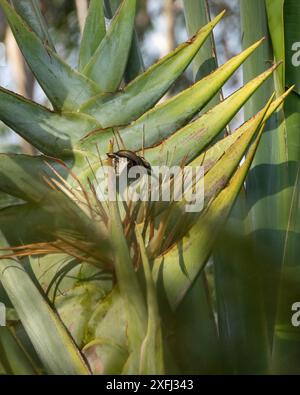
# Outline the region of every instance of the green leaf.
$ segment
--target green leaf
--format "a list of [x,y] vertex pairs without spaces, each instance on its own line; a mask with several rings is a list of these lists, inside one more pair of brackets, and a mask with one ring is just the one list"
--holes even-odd
[[108,19],[112,19],[114,14],[115,14],[122,0],[104,0],[104,5],[105,15]]
[[[78,241],[78,250],[80,256],[85,256],[88,249],[88,255],[95,258],[95,266],[107,271],[110,264],[110,260],[108,251],[109,241],[107,238],[107,233],[100,221],[96,221],[88,216],[90,213],[86,211],[86,204],[79,206],[77,200],[66,195],[60,190],[52,190],[44,179],[45,176],[54,180],[61,182],[58,176],[61,164],[57,162],[51,163],[51,161],[42,157],[33,157],[22,155],[10,155],[1,154],[0,158],[3,174],[0,179],[0,188],[15,196],[19,197],[27,201],[37,204],[42,211],[41,221],[50,216],[51,220],[46,223],[48,227],[42,222],[38,223],[37,231],[45,231],[40,236],[54,236],[58,239],[65,239],[65,233],[70,234],[71,240],[71,246],[74,235]],[[87,241],[82,248],[80,241]],[[52,170],[58,166],[57,174]],[[6,172],[6,166],[9,166],[10,171]],[[50,169],[46,163],[53,165]]]
[[[261,40],[245,51],[232,59],[214,72],[188,89],[160,105],[158,105],[127,127],[119,130],[122,140],[127,149],[135,151],[139,150],[143,139],[145,148],[159,143],[188,121],[208,102],[224,83],[253,51],[263,42]],[[257,88],[272,71],[264,73],[255,79],[245,87],[230,98],[222,105],[214,109],[195,122],[178,132],[168,140],[164,141],[162,145],[146,150],[146,155],[148,155],[150,162],[153,160],[157,161],[158,157],[162,157],[161,152],[162,146],[166,152],[171,145],[172,152],[177,141],[184,134],[183,140],[188,135],[202,128],[202,122],[206,128],[206,124],[211,118],[218,125],[223,125],[218,129],[214,128],[214,136],[216,136],[221,130],[232,118],[234,114]],[[82,139],[78,146],[79,150],[95,151],[96,143],[99,147],[99,152],[105,154],[107,145],[113,136],[112,130],[106,131],[101,131],[93,133]],[[180,162],[182,158],[177,151],[175,158]],[[193,141],[188,137],[187,144],[192,143],[195,149]],[[208,132],[206,136],[210,136]]]
[[146,283],[147,293],[148,321],[147,332],[141,348],[140,364],[139,373],[142,374],[164,374],[165,370],[164,366],[163,347],[162,332],[160,316],[155,285],[153,280],[149,261],[141,232],[136,225],[136,234],[137,240],[140,250]]
[[133,81],[120,92],[116,94],[106,94],[97,96],[89,101],[81,107],[81,111],[94,116],[100,123],[104,129],[110,126],[125,125],[136,119],[153,106],[164,94],[169,89],[172,84],[182,73],[190,63],[213,28],[223,16],[224,12],[217,16],[214,20],[200,30],[194,38],[187,42],[181,45],[174,51],[162,59]]
[[90,335],[90,342],[83,348],[83,352],[91,367],[94,374],[121,374],[123,367],[128,359],[127,317],[124,307],[124,302],[116,286],[114,289],[96,309],[88,324],[88,331]]
[[279,374],[299,374],[299,328],[292,325],[291,318],[294,313],[292,306],[299,298],[299,268],[298,255],[300,231],[299,220],[300,207],[299,202],[299,180],[300,138],[299,134],[300,120],[300,87],[299,66],[297,62],[299,50],[298,39],[300,31],[298,22],[300,15],[300,6],[299,2],[291,0],[284,1],[283,15],[285,44],[286,76],[287,84],[295,84],[294,90],[285,103],[284,110],[285,122],[284,139],[280,140],[282,150],[285,155],[282,162],[285,172],[282,176],[282,188],[277,202],[276,215],[281,221],[278,233],[282,240],[280,255],[282,259],[281,276],[274,339],[274,345],[272,359],[272,372]]
[[[252,123],[255,122],[255,118],[259,117],[264,110],[261,110],[257,115],[246,122],[242,125],[236,130],[232,133],[212,146],[202,153],[195,159],[190,163],[191,166],[195,166],[200,165],[204,166],[205,173],[226,153],[230,146],[232,146]],[[266,122],[283,102],[291,92],[293,88],[288,89],[282,96],[272,102],[265,116],[265,120]]]
[[57,295],[55,306],[59,316],[75,342],[80,349],[85,345],[87,324],[97,306],[101,302],[105,295],[104,291],[99,286],[99,284],[91,283],[86,282],[78,285],[71,289],[66,291],[61,295]]
[[[261,279],[265,306],[265,315],[256,317],[267,322],[267,326],[269,342],[272,342],[276,309],[276,304],[278,288],[278,275],[280,268],[281,252],[283,244],[283,240],[280,230],[283,225],[282,219],[285,215],[285,210],[281,205],[280,191],[286,189],[286,182],[284,182],[285,165],[279,163],[285,160],[286,153],[284,147],[284,142],[286,138],[286,131],[282,111],[277,111],[268,121],[259,147],[246,181],[247,214],[243,216],[245,220],[245,233],[250,234],[254,242],[254,248],[260,251],[262,246],[270,246],[274,254],[272,275],[267,274]],[[256,0],[251,1],[241,0],[241,16],[243,40],[242,45],[245,46],[259,35],[269,36],[268,20],[264,1]],[[270,39],[245,64],[243,72],[245,81],[249,81],[259,72],[265,68],[265,59],[273,60],[274,56]],[[245,106],[245,114],[248,118],[258,111],[269,95],[275,90],[278,96],[280,93],[271,78],[265,85],[264,89],[260,89]],[[249,351],[258,362],[261,370],[264,364],[264,371],[268,370],[270,359],[268,358],[269,344],[262,341],[254,348],[250,346]],[[245,303],[253,297],[250,290],[245,287],[243,295]],[[241,233],[244,230],[239,227],[237,231]],[[256,28],[252,29],[254,19]],[[253,323],[253,325],[260,325],[260,323]],[[248,333],[251,334],[251,328]]]
[[[209,15],[208,5],[206,0],[183,0],[184,12],[188,33],[190,37],[195,34],[199,26],[205,25],[209,20]],[[206,76],[213,70],[217,69],[217,62],[212,50],[214,47],[213,38],[212,34],[210,38],[205,42],[193,61],[193,70],[194,80],[197,80]]]
[[[271,229],[277,227],[276,220],[273,211],[273,199],[277,199],[274,195],[274,186],[279,184],[280,175],[277,170],[278,156],[278,141],[285,137],[277,132],[278,121],[278,117],[275,113],[266,126],[266,132],[262,135],[262,140],[247,180],[249,188],[247,194],[247,199],[251,208],[249,215],[252,225],[252,232],[256,231],[260,233],[258,243],[262,240],[264,244],[270,242],[269,236],[274,232]],[[243,36],[243,46],[247,47],[248,44],[257,37],[268,34],[268,29],[265,3],[258,0],[254,0],[250,2],[246,0],[241,0],[241,17]],[[273,59],[270,42],[267,39],[264,44],[260,48],[248,61],[244,66],[244,80],[249,81],[265,68],[265,59]],[[274,90],[274,83],[270,79],[265,85],[264,89],[260,89],[248,102],[245,107],[245,117],[251,117],[259,110]],[[257,29],[253,29],[253,20],[257,21],[256,25]],[[274,245],[278,245],[278,240],[273,240]],[[266,229],[266,225],[270,230],[270,232]]]
[[51,177],[56,178],[55,174],[46,164],[47,161],[50,165],[59,172],[63,174],[66,172],[61,164],[54,160],[46,157],[40,156],[35,157],[18,154],[0,154],[0,190],[13,196],[18,197],[27,201],[40,202],[51,190],[44,177],[50,178]]
[[268,19],[268,25],[271,33],[271,37],[275,60],[278,61],[284,61],[277,71],[278,77],[277,81],[278,85],[278,90],[280,94],[284,92],[285,86],[285,45],[283,11],[284,4],[284,0],[266,0],[266,8]]
[[[102,374],[115,375],[119,375],[122,373],[122,369],[128,357],[128,351],[118,344],[111,340],[107,338],[96,338],[96,339],[87,344],[84,348],[83,351],[91,367],[93,374],[98,375]],[[115,319],[119,324],[119,317],[116,315]]]
[[114,92],[118,87],[123,77],[127,62],[129,53],[131,47],[136,6],[136,0],[124,0],[113,20],[106,34],[106,35],[90,60],[83,70],[83,74],[96,82],[99,86],[102,92]]
[[109,178],[109,191],[110,225],[112,246],[114,255],[114,266],[120,292],[124,302],[124,306],[127,318],[128,328],[128,338],[130,351],[131,353],[124,370],[129,374],[137,371],[139,364],[139,360],[140,348],[146,334],[147,318],[146,308],[143,297],[142,291],[132,262],[128,245],[124,234],[123,227],[120,215],[118,203],[112,194],[112,180]]
[[[257,32],[269,30],[275,54],[266,46],[265,53],[251,59],[244,71],[245,78],[249,79],[263,66],[265,58],[282,57],[285,61],[285,74],[276,80],[277,95],[283,89],[284,78],[288,85],[296,83],[295,92],[290,95],[286,101],[283,109],[276,114],[268,125],[253,166],[247,181],[247,198],[250,211],[248,216],[249,220],[247,230],[255,240],[255,248],[258,252],[261,245],[271,246],[273,253],[273,265],[262,278],[265,315],[262,319],[268,323],[268,332],[269,340],[273,347],[272,362],[275,372],[298,372],[295,361],[300,357],[294,352],[297,347],[296,343],[283,340],[282,333],[291,329],[290,315],[291,295],[299,297],[295,287],[284,290],[285,267],[281,267],[286,243],[288,239],[289,250],[288,257],[293,256],[299,242],[297,232],[289,232],[288,228],[294,185],[296,180],[299,158],[299,98],[297,94],[297,83],[299,79],[298,69],[293,62],[297,53],[293,45],[299,31],[297,23],[299,16],[299,2],[290,0],[286,1],[283,3],[277,0],[273,2],[242,1],[242,19],[244,23],[244,45],[255,38]],[[264,98],[273,89],[271,86],[252,99],[251,108],[246,107],[246,112],[251,112],[256,109]],[[263,348],[257,350],[255,358],[265,357],[269,349]],[[253,29],[250,24],[254,17],[257,22],[257,29]],[[248,292],[244,292],[243,299],[248,300],[253,296]],[[289,272],[290,261],[284,265]],[[276,319],[280,326],[275,325]],[[281,297],[278,297],[279,288]],[[276,332],[274,338],[274,328]]]
[[[175,308],[179,304],[204,265],[211,251],[218,230],[226,219],[232,207],[255,154],[261,135],[261,131],[249,150],[248,154],[244,163],[236,172],[230,181],[228,186],[223,186],[222,190],[215,198],[199,218],[194,226],[190,230],[189,234],[159,257],[155,259],[153,268],[156,280],[163,289],[172,308]],[[262,116],[256,123],[252,131],[256,132],[262,120]],[[221,161],[217,163],[215,170],[220,166]],[[227,159],[231,156],[230,152]]]
[[24,22],[6,0],[0,0],[0,3],[20,48],[26,60],[38,81],[55,109],[62,110],[75,110],[90,98],[99,93],[99,89],[96,84],[70,67],[57,56],[50,47],[44,45],[34,32],[28,28]]
[[0,192],[0,209],[7,208],[5,207],[12,206],[16,205],[23,202],[22,201],[22,200],[16,198],[11,196],[12,195],[7,194],[3,192]]
[[[33,283],[21,264],[16,259],[0,259],[0,280],[22,323],[35,349],[45,368],[49,374],[89,374],[89,370],[67,331],[57,316]],[[1,247],[9,247],[1,228],[0,239]]]
[[[268,335],[267,318],[270,311],[266,311],[264,295],[264,285],[261,280],[266,275],[271,279],[275,281],[273,267],[273,251],[267,247],[258,248],[253,246],[251,235],[246,236],[242,233],[244,229],[242,221],[245,214],[245,195],[242,190],[231,215],[217,242],[218,248],[217,258],[214,264],[215,268],[216,294],[220,341],[226,362],[226,374],[270,374],[269,366],[270,358],[270,340]],[[241,229],[240,234],[236,229]]]
[[95,53],[100,44],[105,36],[106,30],[105,24],[103,4],[103,0],[93,0],[90,2],[88,15],[86,19],[83,35],[81,40],[79,58],[79,69],[81,72],[89,62],[91,58]]
[[284,24],[285,50],[286,72],[285,78],[288,86],[296,84],[295,88],[295,92],[300,96],[300,84],[299,61],[299,27],[298,23],[299,17],[299,2],[296,0],[285,0],[284,5]]
[[[222,366],[223,362],[219,339],[214,314],[214,302],[211,288],[208,282],[208,276],[203,270],[195,281],[174,313],[171,319],[164,320],[164,327],[168,327],[169,331],[169,336],[172,340],[172,353],[178,362],[181,374],[199,374],[197,375],[223,373]],[[198,337],[195,343],[195,333]]]
[[[257,131],[262,123],[269,107],[269,103],[256,117],[252,118],[245,128],[242,135],[240,135],[238,141],[229,148],[215,165],[205,174],[204,179],[197,180],[199,187],[203,181],[205,187],[204,191],[203,208],[205,209],[209,204],[220,192],[228,183],[233,173],[238,166]],[[187,229],[183,225],[182,221],[178,222],[177,218],[179,214],[176,209],[170,216],[168,227],[166,233],[172,232],[176,235],[176,239],[178,239],[182,236],[187,233]],[[182,216],[186,210],[187,201],[182,199],[175,203],[175,207],[180,210]],[[195,212],[189,216],[193,224],[199,216]],[[185,226],[192,226],[190,224]]]
[[300,297],[299,288],[299,277],[298,248],[300,240],[300,232],[299,209],[300,196],[299,192],[300,188],[300,167],[298,162],[298,168],[296,178],[290,203],[290,210],[285,239],[283,255],[283,261],[277,315],[274,338],[274,348],[272,365],[274,374],[299,374],[300,371],[298,362],[299,360],[299,352],[300,332],[299,327],[295,326],[291,320],[296,311],[291,309],[296,301],[297,303]]
[[[53,236],[48,233],[55,229],[55,219],[44,210],[32,204],[19,204],[17,205],[13,205],[0,210],[1,230],[9,241],[11,245],[29,244],[48,241],[53,239]],[[47,233],[43,229],[43,224],[47,224]]]
[[130,83],[133,80],[139,75],[145,71],[145,68],[143,59],[139,44],[139,40],[136,31],[134,31],[133,36],[132,43],[126,68],[124,78],[126,84]]
[[[138,34],[135,29],[133,35],[132,43],[127,64],[124,77],[125,83],[129,83],[131,81],[144,71],[145,69],[143,60],[139,44]],[[105,14],[107,18],[111,19],[117,10],[120,4],[121,0],[104,0],[105,8]]]
[[2,364],[6,370],[7,374],[20,375],[33,375],[37,374],[37,370],[35,369],[34,365],[17,339],[9,327],[0,327],[0,364]]
[[[4,235],[11,246],[15,246],[30,245],[34,243],[42,243],[55,241],[55,236],[60,228],[55,216],[44,208],[33,204],[20,204],[0,210],[0,214],[1,230]],[[75,259],[66,254],[49,255],[44,256],[30,257],[28,268],[28,273],[35,276],[41,287],[52,301],[54,298],[54,293],[56,290],[56,286],[59,280],[59,288],[61,292],[71,288],[76,281],[80,267],[78,261],[74,263]],[[68,270],[68,276],[59,277]],[[72,225],[68,228],[72,230]]]
[[2,88],[0,88],[0,119],[31,144],[45,154],[55,157],[73,156],[72,149],[73,144],[86,134],[100,127],[96,120],[86,115],[77,113],[64,113],[60,114],[51,111],[46,108]]
[[89,370],[75,345],[61,322],[32,282],[28,275],[20,264],[14,260],[1,260],[0,265],[1,269],[0,274],[0,280],[20,318],[24,327],[34,346],[36,351],[48,373],[53,374],[89,374]]
[[47,24],[42,14],[40,9],[40,5],[38,0],[12,0],[14,7],[18,13],[23,19],[31,29],[32,29],[45,45],[49,46],[55,52],[55,47],[50,35],[49,34]]
[[253,80],[202,116],[198,119],[177,132],[167,139],[160,145],[153,148],[146,149],[144,153],[147,160],[152,164],[160,164],[165,163],[166,158],[170,158],[167,165],[178,165],[184,160],[188,162],[196,157],[224,128],[243,105],[263,83],[267,78],[271,76],[276,66],[274,66]]
[[250,124],[251,126],[244,130],[244,133],[239,137],[238,142],[228,148],[228,149],[220,159],[207,173],[204,178],[205,189],[204,206],[205,206],[226,186],[229,181],[229,179],[239,164],[256,133],[264,121],[264,119],[272,99],[271,99],[268,105],[254,118],[255,122]]
[[[210,206],[204,215],[192,229],[189,237],[184,239],[160,257],[156,258],[153,269],[155,279],[158,287],[162,287],[172,308],[175,309],[181,302],[197,276],[200,272],[209,256],[213,245],[214,239],[212,235],[216,235],[217,231],[225,221],[239,191],[248,170],[247,165],[250,159],[248,156],[248,161],[243,164],[237,171],[236,175],[232,179],[230,183],[219,195]],[[208,227],[207,221],[214,226]]]
[[[193,85],[191,88],[187,89],[176,96],[157,106],[146,113],[130,126],[120,130],[122,138],[126,143],[130,136],[137,143],[136,135],[140,135],[142,137],[144,132],[144,145],[147,147],[158,143],[163,139],[169,136],[175,131],[181,127],[188,121],[207,104],[236,70],[252,53],[263,41],[259,41],[240,54],[230,60],[218,69],[205,78]],[[231,117],[224,116],[224,126],[232,119],[234,113],[230,112]],[[253,87],[255,86],[259,79],[253,79]],[[264,81],[265,74],[260,78]],[[131,147],[132,143],[128,142],[131,149],[135,148]],[[247,89],[252,90],[251,84]],[[193,125],[197,127],[196,121]],[[240,103],[243,104],[242,97]],[[193,127],[190,128],[192,133]],[[240,92],[241,97],[243,92]]]
[[112,233],[113,247],[115,254],[115,267],[121,294],[125,298],[129,324],[130,328],[129,339],[132,343],[133,349],[135,344],[141,342],[143,340],[146,320],[145,319],[145,308],[141,291],[138,284],[136,275],[132,264],[125,237],[121,237],[122,233],[119,226],[116,222],[115,215],[112,218]]
[[[213,32],[200,49],[193,62],[193,74],[195,82],[205,77],[218,68],[217,52]],[[188,33],[190,36],[194,34],[200,26],[204,25],[211,20],[209,6],[207,0],[196,0],[192,1],[188,0],[183,0],[184,12]],[[223,98],[222,90],[220,90],[200,112],[204,113],[219,103]]]
[[[222,365],[221,353],[214,314],[214,307],[207,279],[209,275],[202,271],[186,296],[182,303],[176,311],[176,326],[175,333],[178,333],[175,342],[175,348],[181,351],[179,358],[184,367],[184,371],[188,374],[206,374],[219,372]],[[211,35],[201,48],[193,61],[193,72],[194,80],[199,80],[214,71],[217,67],[216,51],[213,33]],[[206,0],[183,0],[184,12],[188,34],[193,35],[199,27],[207,23],[210,19],[209,10],[209,6]],[[219,91],[201,111],[202,114],[219,103],[222,96]],[[199,341],[193,342],[193,333],[197,333]]]

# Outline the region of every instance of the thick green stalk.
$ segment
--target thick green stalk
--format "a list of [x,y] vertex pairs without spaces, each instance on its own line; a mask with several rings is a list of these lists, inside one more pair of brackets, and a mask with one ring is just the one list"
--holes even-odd
[[[246,198],[245,194],[241,193],[229,220],[226,231],[243,236],[237,244],[220,243],[215,262],[215,275],[219,328],[223,352],[226,359],[227,371],[231,373],[266,373],[269,368],[270,353],[269,348],[270,343],[267,336],[262,274],[264,273],[261,267],[262,262],[257,260],[254,269],[242,253],[241,243],[247,245],[247,254],[253,256],[252,245],[245,237],[245,225],[244,219],[247,211]],[[264,3],[259,0],[250,1],[242,0],[240,3],[241,9],[243,49],[257,37],[261,38],[267,35],[267,27]],[[243,64],[244,82],[248,82],[253,77],[269,67],[272,57],[269,41],[265,41],[254,56]],[[268,122],[264,132],[254,160],[248,181],[254,183],[253,179],[265,188],[266,178],[261,179],[264,168],[259,166],[261,154],[270,153],[270,130],[273,120]],[[255,114],[274,90],[271,78],[249,99],[244,108],[245,118],[249,118]],[[264,205],[260,210],[256,208],[258,218],[266,213]],[[255,191],[252,186],[247,194],[251,198]],[[249,277],[252,269],[254,273],[250,282]],[[256,22],[255,29],[252,28],[254,19]]]
[[[265,358],[267,364],[269,360],[269,354],[272,341],[276,306],[274,302],[277,293],[278,275],[280,264],[279,256],[282,243],[282,238],[278,232],[278,219],[275,213],[278,206],[278,197],[277,193],[280,189],[280,176],[283,170],[280,164],[280,146],[279,142],[282,138],[284,131],[278,129],[280,122],[280,109],[268,122],[247,180],[247,196],[248,222],[246,226],[246,232],[251,234],[255,248],[258,252],[262,247],[271,248],[274,253],[273,264],[267,273],[261,267],[261,286],[263,290],[263,297],[261,302],[264,306],[264,317],[258,318],[267,322],[268,335],[267,344],[261,338],[261,349],[257,350],[257,357]],[[254,57],[245,64],[244,71],[244,80],[247,81],[260,70],[264,69],[268,63],[274,60],[270,39],[268,35],[268,24],[266,10],[264,3],[256,0],[249,2],[242,0],[241,5],[241,15],[243,42],[243,47],[257,36],[266,36],[267,40]],[[252,116],[269,94],[275,90],[274,82],[270,80],[266,86],[253,95],[244,110],[247,115]],[[252,297],[251,291],[246,293],[247,301]],[[253,29],[254,19],[257,27]]]
[[147,305],[148,319],[147,332],[141,348],[140,369],[140,374],[165,374],[164,359],[164,351],[162,333],[161,321],[157,297],[157,293],[154,281],[153,280],[150,263],[147,254],[143,238],[139,228],[136,225],[136,234],[137,240],[140,250],[144,273],[147,291]]
[[[206,25],[210,20],[209,5],[207,0],[183,0],[185,19],[189,36],[192,37],[200,27]],[[193,62],[193,75],[195,81],[202,79],[213,71],[218,68],[218,63],[216,57],[215,47],[213,33],[212,33],[200,49]],[[218,92],[201,111],[201,113],[204,113],[215,105],[219,103],[220,99],[220,95]]]
[[[243,302],[242,304],[232,303],[230,313],[227,318],[232,322],[246,322],[245,317],[247,309],[253,299],[253,293],[262,295],[256,307],[256,312],[251,321],[244,329],[248,340],[249,350],[243,350],[244,354],[238,355],[237,361],[248,359],[251,353],[256,360],[262,362],[265,358],[265,369],[270,370],[269,357],[272,350],[276,310],[277,312],[277,323],[275,331],[273,358],[273,369],[277,372],[298,372],[296,350],[299,344],[297,337],[288,335],[291,330],[291,304],[298,294],[290,284],[289,269],[293,262],[299,229],[298,224],[290,220],[297,216],[297,180],[299,156],[299,133],[294,132],[299,129],[299,101],[296,93],[292,93],[283,109],[279,109],[267,126],[247,181],[247,207],[249,211],[246,226],[250,241],[251,250],[256,254],[257,267],[254,273],[260,273],[255,286],[241,288],[237,294]],[[284,8],[281,0],[264,2],[242,0],[241,5],[241,13],[243,32],[243,45],[245,46],[259,35],[268,35],[268,29],[271,36],[255,55],[244,64],[244,77],[247,82],[258,72],[266,67],[266,62],[284,60],[275,77],[275,85],[271,82],[253,96],[246,107],[246,114],[253,115],[266,97],[275,88],[278,96],[285,90],[285,79],[290,83],[297,83],[299,75],[291,64],[292,55],[291,50],[293,42],[297,36],[293,19],[297,20],[298,2],[287,1]],[[243,271],[243,265],[234,266],[233,276],[240,279],[240,283],[247,280],[247,271]],[[260,337],[254,335],[254,328],[264,324],[267,323],[267,338],[263,330]],[[280,279],[281,289],[278,305],[278,290],[280,270],[283,261],[285,266]],[[268,262],[261,253],[265,248],[268,252]],[[220,295],[227,299],[228,291]],[[256,20],[256,29],[251,25]],[[242,349],[236,344],[234,349]],[[234,280],[227,281],[227,286]],[[233,287],[229,288],[231,295]],[[240,338],[236,335],[236,342]],[[294,276],[296,277],[297,267]]]
[[295,302],[300,300],[299,285],[299,261],[298,256],[300,237],[300,223],[299,219],[300,211],[299,200],[300,176],[300,139],[299,135],[300,121],[300,78],[299,65],[295,58],[295,44],[298,46],[300,30],[299,26],[300,10],[299,2],[292,0],[279,0],[273,1],[266,0],[269,26],[275,57],[283,56],[285,61],[282,73],[277,80],[277,89],[284,89],[285,85],[295,84],[294,90],[285,104],[281,113],[282,119],[279,131],[284,133],[279,143],[279,151],[281,155],[281,166],[284,170],[280,180],[281,184],[280,194],[278,200],[279,227],[278,231],[283,239],[280,257],[282,265],[275,331],[273,357],[273,372],[278,373],[299,374],[300,370],[299,365],[300,351],[299,353],[300,332],[299,327],[293,326],[292,319],[293,312],[292,307]]
[[[183,0],[185,18],[188,32],[189,36],[191,37],[198,31],[200,27],[205,25],[210,21],[209,14],[208,5],[206,0]],[[214,52],[214,42],[212,34],[207,41],[203,45],[199,51],[193,62],[193,75],[195,81],[200,79],[204,77],[217,68],[217,61]]]

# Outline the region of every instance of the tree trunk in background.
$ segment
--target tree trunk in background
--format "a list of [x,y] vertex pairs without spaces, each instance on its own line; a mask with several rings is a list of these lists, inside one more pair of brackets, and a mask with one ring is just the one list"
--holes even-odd
[[[34,81],[34,77],[32,73],[28,67],[18,46],[12,33],[9,27],[6,29],[5,44],[6,42],[7,59],[10,66],[13,77],[16,87],[17,93],[29,99],[33,99]],[[23,154],[33,155],[35,151],[34,147],[26,141],[22,139],[21,146],[21,150]]]
[[88,5],[87,0],[75,0],[76,4],[76,7],[81,34],[83,33],[85,22],[88,12]]
[[164,12],[166,24],[166,46],[165,50],[166,54],[167,54],[172,51],[175,47],[175,7],[174,0],[164,0]]
[[[165,23],[166,28],[165,33],[166,34],[165,39],[165,45],[163,50],[160,56],[161,58],[165,56],[170,53],[174,49],[176,44],[175,39],[175,7],[174,0],[164,0],[163,3],[163,12]],[[163,96],[160,101],[161,104],[163,102],[170,97],[170,92],[169,92]]]

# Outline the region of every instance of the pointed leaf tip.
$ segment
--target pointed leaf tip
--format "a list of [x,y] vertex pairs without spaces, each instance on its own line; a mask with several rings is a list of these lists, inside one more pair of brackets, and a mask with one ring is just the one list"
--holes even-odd
[[119,86],[124,74],[131,46],[134,29],[134,23],[136,11],[136,0],[124,0],[117,11],[105,36],[89,61],[83,69],[83,74],[90,78],[98,84],[102,92],[114,92]]

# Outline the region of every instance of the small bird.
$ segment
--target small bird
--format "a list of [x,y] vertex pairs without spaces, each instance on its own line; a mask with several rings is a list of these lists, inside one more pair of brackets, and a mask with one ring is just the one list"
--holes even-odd
[[112,153],[107,153],[107,156],[112,159],[116,174],[120,175],[126,167],[128,172],[131,167],[138,166],[144,167],[147,171],[148,174],[151,175],[151,166],[142,156],[138,156],[137,154],[132,151],[128,150],[119,150],[119,151]]

